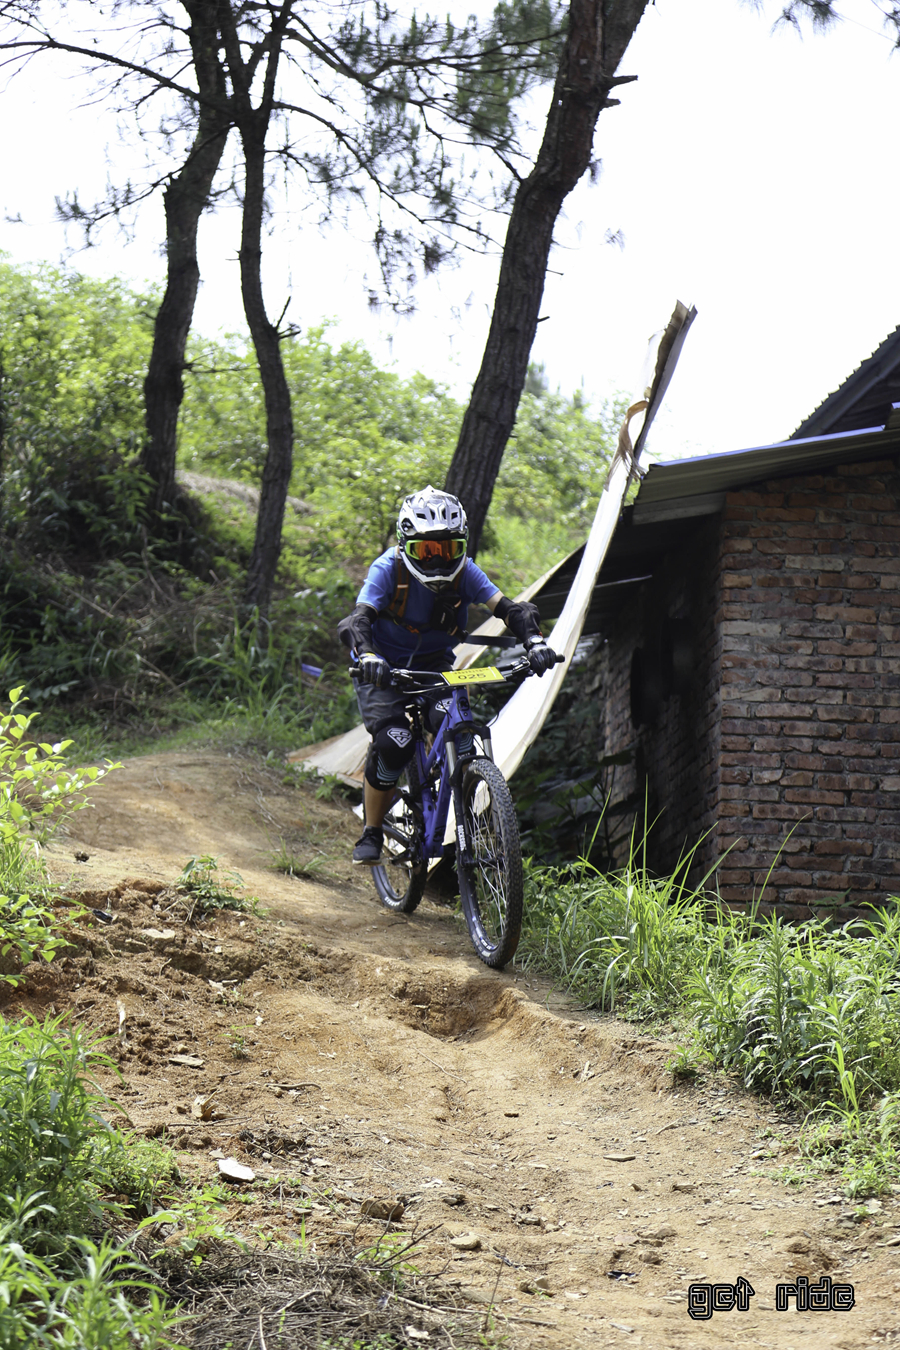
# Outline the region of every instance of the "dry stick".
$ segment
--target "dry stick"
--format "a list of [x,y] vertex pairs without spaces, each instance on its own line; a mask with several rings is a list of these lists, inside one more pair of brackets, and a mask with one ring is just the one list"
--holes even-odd
[[498,1264],[498,1272],[494,1287],[491,1296],[491,1300],[486,1310],[482,1324],[481,1331],[483,1336],[487,1331],[488,1323],[495,1300],[497,1290],[503,1271],[503,1263]]
[[443,1073],[456,1078],[465,1083],[468,1081],[463,1077],[446,1069],[421,1051],[417,1050],[416,1052],[423,1058],[436,1067]]
[[263,1325],[263,1316],[260,1312],[258,1331],[260,1342],[261,1350],[268,1350],[267,1344],[264,1336]]

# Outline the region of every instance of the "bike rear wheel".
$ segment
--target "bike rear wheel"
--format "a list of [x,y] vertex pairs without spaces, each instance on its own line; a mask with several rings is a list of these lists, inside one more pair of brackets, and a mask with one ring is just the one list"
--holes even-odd
[[523,872],[518,826],[510,790],[501,772],[493,762],[484,758],[476,758],[466,766],[461,789],[463,824],[469,863],[457,853],[457,868],[463,912],[472,942],[480,959],[491,968],[501,968],[511,960],[517,948],[522,924],[523,902]]
[[414,911],[422,898],[427,878],[427,861],[422,854],[424,827],[417,763],[414,758],[398,782],[399,798],[391,808],[383,824],[385,840],[383,855],[384,861],[371,869],[374,883],[380,899],[387,909],[408,914]]

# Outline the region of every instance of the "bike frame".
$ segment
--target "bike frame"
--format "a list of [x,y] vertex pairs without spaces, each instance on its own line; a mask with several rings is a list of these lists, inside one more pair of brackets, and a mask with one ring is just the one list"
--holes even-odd
[[[462,856],[467,854],[459,797],[461,763],[456,743],[462,735],[477,736],[482,744],[482,755],[493,761],[490,731],[485,724],[473,722],[467,692],[463,689],[451,689],[449,693],[449,707],[435,735],[431,749],[426,751],[424,740],[424,717],[428,702],[412,703],[416,732],[416,755],[418,767],[425,829],[423,843],[425,859],[429,860],[442,857],[450,803],[453,798],[456,811],[457,846]],[[435,792],[433,776],[436,769],[439,775],[439,783]],[[419,695],[433,690],[416,690]]]

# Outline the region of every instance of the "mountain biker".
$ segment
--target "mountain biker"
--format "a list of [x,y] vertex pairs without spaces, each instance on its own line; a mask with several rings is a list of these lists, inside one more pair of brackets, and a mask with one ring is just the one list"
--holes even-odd
[[[353,851],[353,863],[374,866],[380,861],[383,844],[382,822],[393,800],[396,783],[413,756],[414,746],[403,693],[390,687],[391,666],[441,671],[452,665],[452,648],[464,638],[469,603],[484,603],[524,645],[532,670],[540,676],[555,663],[555,655],[542,637],[537,607],[528,602],[515,602],[504,596],[467,554],[468,525],[464,509],[457,497],[429,486],[404,498],[397,522],[397,543],[372,562],[353,611],[337,627],[342,642],[353,650],[358,660],[357,699],[363,721],[372,738],[366,759],[363,794],[365,827]],[[438,726],[445,709],[436,704]]]

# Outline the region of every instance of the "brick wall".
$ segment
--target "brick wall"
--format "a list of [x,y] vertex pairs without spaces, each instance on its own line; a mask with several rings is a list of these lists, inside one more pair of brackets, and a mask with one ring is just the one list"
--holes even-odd
[[[900,478],[894,461],[841,466],[820,474],[776,480],[728,496],[721,516],[700,523],[688,548],[668,557],[623,608],[607,645],[606,752],[634,745],[636,768],[618,779],[615,795],[646,785],[651,819],[661,812],[650,837],[649,862],[659,872],[671,871],[683,847],[710,831],[696,854],[695,881],[717,857],[720,893],[730,902],[746,904],[756,895],[797,919],[815,913],[845,919],[864,903],[900,893]],[[687,692],[667,698],[654,725],[634,731],[629,712],[630,655],[663,616],[690,615],[695,633],[695,675]]]
[[718,874],[723,895],[744,903],[761,890],[776,853],[781,848],[763,897],[798,917],[814,912],[849,914],[862,904],[900,892],[900,618],[897,607],[900,578],[900,481],[894,461],[839,466],[830,472],[768,482],[759,489],[728,494],[721,531],[721,756],[715,810],[719,853],[733,845]]

